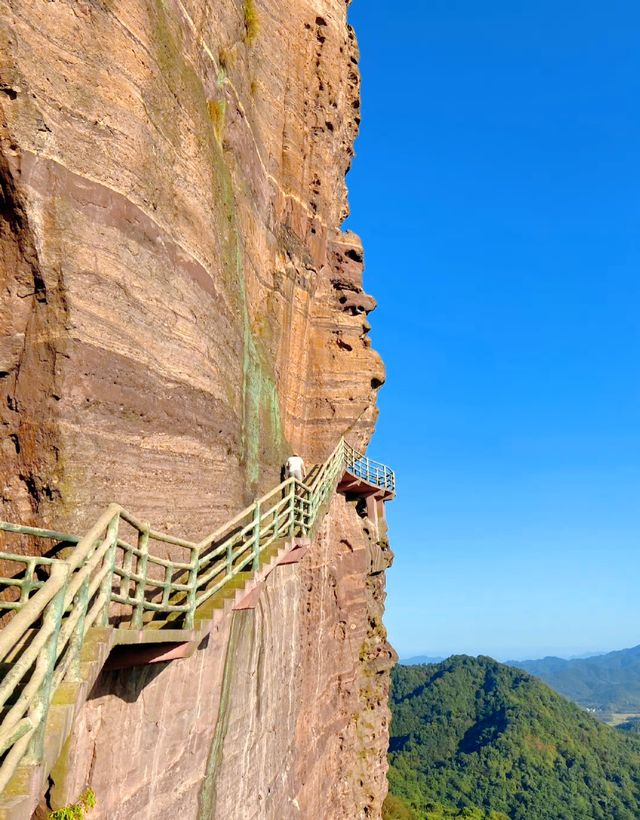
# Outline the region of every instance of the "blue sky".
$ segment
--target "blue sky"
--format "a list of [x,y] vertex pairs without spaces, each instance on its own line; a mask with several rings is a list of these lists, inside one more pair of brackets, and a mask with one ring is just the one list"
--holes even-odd
[[371,318],[373,343],[385,359],[389,378],[380,395],[381,418],[369,453],[397,469],[400,494],[388,511],[396,563],[388,575],[387,625],[392,641],[403,658],[414,654],[487,653],[502,659],[615,649],[640,643],[640,106],[640,6],[631,2],[429,0],[414,4],[354,0],[350,13],[361,47],[363,122],[349,183],[352,214],[346,225],[362,235],[366,253],[365,286],[380,302]]

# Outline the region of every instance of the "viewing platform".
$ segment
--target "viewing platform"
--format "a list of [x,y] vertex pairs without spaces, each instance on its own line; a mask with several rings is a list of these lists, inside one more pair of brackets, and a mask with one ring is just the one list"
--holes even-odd
[[347,496],[363,498],[366,500],[368,518],[377,526],[380,522],[385,520],[385,503],[395,497],[396,482],[394,470],[359,453],[345,442],[345,471],[337,486],[337,492]]

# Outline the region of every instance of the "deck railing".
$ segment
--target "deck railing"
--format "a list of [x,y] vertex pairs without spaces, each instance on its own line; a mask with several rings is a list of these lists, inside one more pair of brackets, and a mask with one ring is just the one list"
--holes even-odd
[[395,472],[387,466],[379,462],[372,460],[365,456],[359,453],[347,443],[345,441],[345,467],[348,472],[370,484],[377,486],[392,493],[395,493]]
[[0,521],[0,532],[53,543],[53,557],[26,556],[14,553],[0,553],[0,564],[6,577],[0,577],[0,614],[5,624],[0,633],[0,781],[1,792],[21,761],[36,761],[41,757],[44,729],[51,697],[63,679],[79,680],[80,653],[87,631],[93,626],[138,630],[153,626],[153,620],[162,617],[172,618],[172,628],[185,631],[185,641],[194,627],[196,610],[241,572],[259,569],[262,554],[277,540],[310,535],[345,470],[388,492],[395,488],[393,471],[360,455],[342,439],[326,461],[316,469],[309,484],[290,477],[198,543],[156,531],[117,504],[110,505],[84,537]]

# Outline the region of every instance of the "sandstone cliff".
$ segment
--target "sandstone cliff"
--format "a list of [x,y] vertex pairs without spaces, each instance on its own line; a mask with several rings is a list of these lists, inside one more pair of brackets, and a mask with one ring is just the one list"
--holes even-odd
[[[3,518],[82,532],[112,499],[172,533],[199,538],[277,480],[281,462],[292,447],[312,462],[325,456],[344,432],[355,445],[366,445],[376,419],[375,396],[385,377],[380,360],[369,344],[367,315],[376,304],[362,289],[363,252],[358,238],[339,229],[348,211],[344,179],[359,121],[357,47],[341,0],[0,0],[0,430],[0,485]],[[338,497],[318,539],[301,564],[278,569],[267,581],[257,608],[231,617],[225,629],[190,660],[104,674],[68,746],[69,765],[51,790],[71,799],[74,789],[91,782],[98,794],[98,816],[171,818],[179,805],[192,817],[376,817],[385,791],[387,648],[380,619],[383,602],[383,557],[355,510]]]

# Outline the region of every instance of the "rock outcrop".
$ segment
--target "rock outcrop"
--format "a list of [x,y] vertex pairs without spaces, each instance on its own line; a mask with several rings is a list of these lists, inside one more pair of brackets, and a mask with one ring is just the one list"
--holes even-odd
[[[340,227],[347,213],[345,179],[359,122],[357,46],[341,0],[0,0],[0,492],[3,518],[82,532],[112,500],[158,527],[194,539],[205,534],[278,479],[280,464],[293,447],[312,462],[324,458],[345,432],[354,445],[366,446],[376,420],[376,392],[385,379],[381,361],[370,345],[367,315],[376,304],[362,289],[363,250],[358,238]],[[385,791],[387,648],[381,623],[384,575],[368,566],[376,549],[354,509],[337,498],[316,543],[300,565],[279,568],[267,581],[257,609],[238,614],[190,660],[104,675],[73,734],[60,794],[93,783],[103,817],[170,817],[181,804],[187,817],[376,817]],[[233,798],[242,782],[243,807]]]

